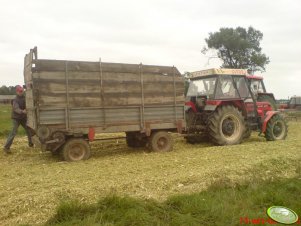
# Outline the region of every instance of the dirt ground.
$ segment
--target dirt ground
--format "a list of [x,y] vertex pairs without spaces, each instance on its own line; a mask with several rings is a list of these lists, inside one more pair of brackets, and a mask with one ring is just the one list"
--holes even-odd
[[[75,163],[64,162],[48,153],[36,148],[28,148],[25,137],[18,137],[12,147],[13,154],[8,156],[1,153],[0,158],[0,225],[31,224],[41,224],[54,214],[55,209],[60,200],[71,198],[76,198],[85,202],[96,202],[99,198],[112,193],[137,197],[150,198],[158,200],[163,200],[170,195],[188,193],[199,192],[205,189],[214,182],[222,180],[232,184],[238,184],[252,181],[252,178],[259,177],[263,179],[281,177],[291,178],[297,176],[301,179],[301,122],[290,122],[288,140],[275,142],[266,142],[264,138],[259,137],[257,133],[253,133],[251,138],[239,145],[233,146],[214,146],[208,142],[195,145],[187,144],[181,136],[174,135],[175,142],[174,151],[166,153],[158,153],[148,152],[143,149],[132,149],[127,147],[123,139],[91,144],[92,156],[89,160]],[[0,141],[3,145],[6,137],[1,137]],[[120,136],[119,133],[112,136]]]

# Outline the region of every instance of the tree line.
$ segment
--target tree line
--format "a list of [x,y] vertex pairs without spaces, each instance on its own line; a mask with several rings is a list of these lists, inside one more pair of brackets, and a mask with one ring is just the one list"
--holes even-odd
[[0,88],[0,95],[14,95],[16,92],[16,86],[10,86],[2,85]]

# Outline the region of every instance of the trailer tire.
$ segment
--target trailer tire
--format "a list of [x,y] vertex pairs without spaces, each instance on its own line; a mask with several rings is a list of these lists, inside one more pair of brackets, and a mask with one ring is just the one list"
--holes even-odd
[[76,161],[85,160],[89,158],[90,156],[90,147],[87,141],[81,138],[71,138],[73,139],[69,139],[64,145],[61,152],[62,156],[65,161]]
[[268,121],[265,133],[265,137],[267,141],[283,140],[286,138],[288,130],[288,128],[287,124],[285,120],[281,115],[277,114],[276,114]]
[[164,131],[156,131],[158,132],[153,132],[150,138],[149,144],[151,149],[152,150],[156,152],[167,152],[172,150],[173,148],[173,141],[171,136],[168,132]]

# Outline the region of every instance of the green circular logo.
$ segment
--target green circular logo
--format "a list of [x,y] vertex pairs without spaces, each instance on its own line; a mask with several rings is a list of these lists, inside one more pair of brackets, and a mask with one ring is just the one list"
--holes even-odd
[[268,207],[267,214],[268,216],[275,221],[279,223],[286,224],[292,224],[297,222],[298,220],[298,215],[292,210],[286,207],[280,206],[273,206],[269,208]]

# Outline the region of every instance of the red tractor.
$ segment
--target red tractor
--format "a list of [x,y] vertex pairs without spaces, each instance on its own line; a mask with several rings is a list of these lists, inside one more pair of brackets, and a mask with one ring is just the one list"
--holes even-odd
[[250,75],[245,76],[247,77],[252,92],[257,101],[262,102],[268,102],[270,103],[273,110],[277,110],[277,107],[276,100],[273,93],[269,93],[267,92],[263,81],[263,77],[260,76]]
[[277,111],[273,111],[271,105],[267,102],[258,102],[251,90],[246,76],[247,72],[241,69],[210,69],[191,73],[189,86],[187,94],[186,107],[186,115],[187,133],[185,137],[188,143],[196,143],[205,136],[209,136],[213,143],[220,145],[232,145],[241,143],[243,139],[249,137],[252,131],[258,131],[265,136],[266,140],[270,141],[286,139],[287,133],[287,125],[284,119]]

